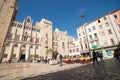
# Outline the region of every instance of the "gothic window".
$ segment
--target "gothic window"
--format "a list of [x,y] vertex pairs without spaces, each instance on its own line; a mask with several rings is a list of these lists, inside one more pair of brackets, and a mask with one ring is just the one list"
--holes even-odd
[[25,36],[23,36],[23,41],[27,41],[27,37]]
[[48,34],[46,32],[46,38],[48,41]]
[[28,23],[31,22],[30,18],[28,18],[27,21]]
[[63,41],[62,46],[64,49],[65,47],[64,42]]
[[20,24],[17,25],[18,28],[22,28],[22,25]]
[[87,50],[87,44],[85,42],[85,47]]
[[83,45],[81,43],[81,47],[83,50]]
[[16,27],[17,24],[13,22],[11,25],[11,26]]

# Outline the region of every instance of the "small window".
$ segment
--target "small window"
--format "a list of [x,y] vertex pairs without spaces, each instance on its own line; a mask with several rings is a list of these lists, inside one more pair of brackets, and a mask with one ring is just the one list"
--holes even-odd
[[93,26],[93,30],[96,30],[95,26]]
[[101,32],[101,35],[104,36],[105,36],[105,32]]
[[105,26],[109,26],[109,23],[108,22],[104,23],[107,25]]
[[94,37],[97,38],[98,38],[97,33],[94,33]]
[[89,27],[88,32],[91,32],[91,29]]
[[114,17],[116,20],[118,18],[117,14],[115,14]]
[[98,24],[99,23],[102,21],[98,20]]
[[107,33],[112,34],[112,31],[110,30],[107,31],[109,32]]
[[99,25],[99,29],[102,29],[104,27],[101,25]]
[[72,50],[70,50],[70,53],[72,53]]
[[105,15],[104,20],[107,20],[106,16]]
[[119,30],[120,28],[120,24],[118,24]]
[[89,38],[92,39],[92,35],[89,35]]

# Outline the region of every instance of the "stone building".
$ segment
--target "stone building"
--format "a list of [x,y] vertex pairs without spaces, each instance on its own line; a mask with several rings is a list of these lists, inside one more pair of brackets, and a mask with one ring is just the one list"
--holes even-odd
[[16,15],[17,11],[17,1],[19,0],[0,0],[0,30],[1,34],[0,39],[0,61],[1,63],[3,54],[4,46],[6,46],[2,44],[4,44],[4,42],[8,29],[9,25],[10,27],[11,21],[15,20]]
[[7,60],[12,59],[13,61],[18,60],[29,61],[27,60],[35,59],[41,56],[42,57],[46,57],[46,56],[50,58],[52,57],[52,54],[48,53],[47,54],[47,49],[52,48],[52,22],[45,19],[42,19],[39,23],[38,21],[34,27],[33,24],[33,19],[32,21],[31,17],[26,17],[28,18],[25,18],[23,22],[13,21],[9,27],[6,38],[4,43],[5,47],[3,52],[4,52],[3,58],[3,62],[5,61],[9,61]]
[[69,56],[73,56],[71,57],[76,56],[81,56],[80,49],[79,40],[72,37],[68,36],[68,46],[69,52]]
[[55,31],[54,33],[53,31],[53,50],[57,50],[59,54],[62,54],[63,56],[68,55],[68,38],[67,31],[60,31],[60,30],[56,28]]
[[[114,19],[112,15],[114,14],[112,13],[108,13],[96,19],[91,22],[85,24],[77,28],[77,33],[79,41],[81,46],[80,46],[84,53],[85,53],[87,49],[88,52],[93,51],[91,50],[102,51],[104,54],[103,53],[104,57],[110,57],[114,56],[112,55],[114,50],[119,43],[120,39],[119,33],[114,21],[113,21]],[[89,50],[90,48],[90,51]]]

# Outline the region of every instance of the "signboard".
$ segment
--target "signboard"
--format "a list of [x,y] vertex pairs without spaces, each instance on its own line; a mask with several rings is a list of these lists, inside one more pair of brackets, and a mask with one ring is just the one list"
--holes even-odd
[[93,45],[92,48],[94,48],[94,49],[98,47],[97,45]]

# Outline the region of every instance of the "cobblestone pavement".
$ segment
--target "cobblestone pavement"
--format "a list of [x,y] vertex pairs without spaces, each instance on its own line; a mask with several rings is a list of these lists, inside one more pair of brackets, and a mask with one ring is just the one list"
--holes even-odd
[[78,67],[62,71],[54,72],[56,73],[50,73],[45,75],[41,75],[34,77],[30,77],[22,80],[120,80],[120,62],[116,62],[114,59],[110,59],[103,62],[100,62],[100,65],[96,64],[94,67],[93,64],[89,64],[81,67]]
[[77,63],[79,64],[65,64],[65,62],[61,68],[59,65],[60,64],[55,65],[51,65],[47,63],[46,64],[44,63],[12,63],[10,64],[0,64],[0,80],[18,80],[33,76],[42,75],[55,72],[60,71],[67,70],[65,69],[75,68],[75,67],[87,65],[88,64],[83,64],[85,65],[81,64]]

